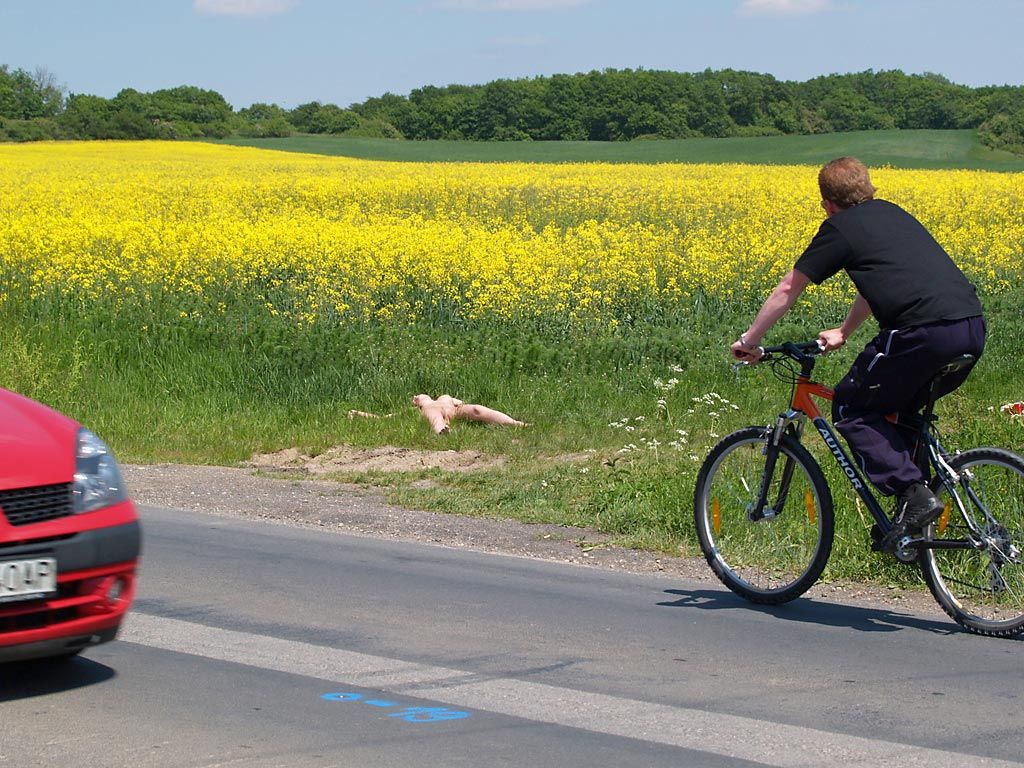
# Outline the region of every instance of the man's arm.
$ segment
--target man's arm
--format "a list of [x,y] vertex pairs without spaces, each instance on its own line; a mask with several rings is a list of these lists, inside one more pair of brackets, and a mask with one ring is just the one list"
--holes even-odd
[[844,321],[840,327],[823,331],[819,335],[819,339],[823,344],[826,352],[843,346],[848,338],[855,332],[866,319],[872,316],[872,310],[862,295],[858,292],[856,297]]
[[753,362],[760,358],[758,345],[765,334],[791,307],[810,282],[809,278],[795,269],[783,277],[770,296],[766,299],[750,327],[731,347],[733,356],[740,361]]

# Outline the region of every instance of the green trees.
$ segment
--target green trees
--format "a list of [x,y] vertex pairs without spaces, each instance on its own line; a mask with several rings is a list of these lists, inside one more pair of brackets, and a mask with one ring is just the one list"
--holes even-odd
[[[131,92],[131,98],[138,98],[137,114],[140,109],[143,117],[158,127],[172,126],[174,133],[183,138],[200,137],[223,137],[232,134],[234,113],[231,107],[219,93],[190,86],[180,86],[175,88],[158,90],[147,95]],[[115,99],[117,103],[127,92],[122,91]]]
[[281,138],[289,136],[293,133],[293,127],[288,121],[288,112],[275,104],[255,103],[249,107],[238,110],[235,130],[241,136],[257,138]]
[[62,87],[58,85],[54,76],[45,69],[37,68],[32,74],[20,68],[12,71],[5,65],[0,65],[0,117],[21,120],[29,120],[39,118],[54,118],[60,113],[64,105],[64,92]]
[[255,137],[281,137],[293,132],[386,138],[469,140],[619,141],[646,138],[716,137],[838,132],[894,128],[978,128],[981,140],[991,146],[1024,153],[1024,86],[965,87],[936,74],[908,75],[898,70],[822,76],[803,82],[780,81],[768,74],[727,69],[688,73],[648,70],[606,70],[523,79],[503,79],[480,85],[423,86],[406,96],[387,93],[347,107],[313,101],[288,110],[274,104],[258,103],[236,111],[215,91],[186,86],[145,93],[125,88],[112,99],[80,94],[67,95],[45,69],[31,73],[0,68],[0,139],[29,140],[44,138],[118,138],[122,139],[220,137],[233,133]]
[[982,143],[992,147],[1024,155],[1024,88],[1012,88],[1004,86],[981,89],[981,105],[979,110],[988,115],[979,128],[979,137]]
[[114,111],[109,100],[97,96],[81,95],[73,95],[68,98],[62,121],[71,136],[105,139],[115,137],[113,115]]
[[316,101],[301,105],[290,112],[282,112],[282,116],[297,130],[303,133],[326,134],[341,134],[359,125],[359,116],[350,110],[344,109],[332,104],[324,105]]
[[291,127],[302,133],[347,135],[380,138],[402,138],[401,132],[397,130],[391,122],[379,116],[365,118],[352,109],[344,109],[333,104],[322,104],[318,102],[311,102],[299,106],[289,112],[281,112]]
[[1000,113],[985,121],[979,128],[979,137],[983,143],[994,148],[1008,151],[1018,154],[1024,155],[1024,110],[1012,114]]
[[682,73],[639,69],[594,71],[582,74],[495,81],[481,86],[426,87],[413,91],[407,98],[390,94],[351,106],[359,115],[393,124],[406,138],[497,140],[519,139],[556,140],[627,140],[643,137],[675,138],[834,132],[891,128],[975,128],[1024,98],[1024,87],[1008,86],[974,89],[955,84],[936,74],[908,75],[898,70],[822,76],[802,83],[779,81],[770,75],[734,70]]
[[145,93],[125,88],[112,99],[82,94],[66,95],[50,73],[40,69],[31,74],[19,69],[12,71],[4,65],[0,70],[0,137],[16,140],[32,140],[44,138],[128,139],[210,137],[226,136],[235,131],[237,118],[231,107],[218,92],[185,86]]
[[7,65],[0,65],[0,140],[28,141],[63,138],[63,130],[55,120],[64,108],[64,91],[51,73],[39,67],[32,73],[20,69],[10,70]]

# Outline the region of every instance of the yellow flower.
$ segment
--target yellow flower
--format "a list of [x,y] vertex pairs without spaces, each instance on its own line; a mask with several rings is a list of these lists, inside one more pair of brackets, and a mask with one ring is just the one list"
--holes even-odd
[[[222,323],[240,306],[303,325],[368,321],[415,322],[542,319],[556,324],[613,327],[623,322],[658,318],[707,300],[754,309],[810,240],[820,223],[815,169],[801,166],[403,163],[372,162],[192,143],[98,142],[0,145],[0,300],[70,301],[82,311],[128,311]],[[960,171],[903,171],[884,168],[872,174],[880,194],[916,214],[985,294],[1001,293],[1019,282],[1024,242],[1024,175]],[[804,302],[821,314],[839,314],[852,295],[848,280],[835,279],[808,292]]]

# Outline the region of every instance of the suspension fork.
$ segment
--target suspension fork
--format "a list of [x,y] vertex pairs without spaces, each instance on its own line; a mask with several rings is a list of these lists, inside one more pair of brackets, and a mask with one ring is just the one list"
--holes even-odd
[[784,509],[794,471],[795,462],[793,458],[786,456],[779,487],[779,492],[774,505],[768,506],[768,499],[771,483],[781,450],[780,446],[783,436],[788,434],[798,441],[802,435],[805,419],[805,414],[791,409],[788,413],[780,414],[774,427],[767,436],[764,452],[766,458],[764,471],[759,487],[757,501],[748,514],[749,519],[756,522],[762,519],[772,519]]

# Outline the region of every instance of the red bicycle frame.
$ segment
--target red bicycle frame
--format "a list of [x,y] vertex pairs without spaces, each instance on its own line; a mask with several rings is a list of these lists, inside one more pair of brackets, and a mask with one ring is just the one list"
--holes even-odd
[[791,406],[793,410],[800,411],[807,415],[813,421],[823,417],[812,397],[818,397],[830,402],[835,394],[833,389],[817,382],[811,381],[809,377],[801,375],[798,380],[792,397]]

